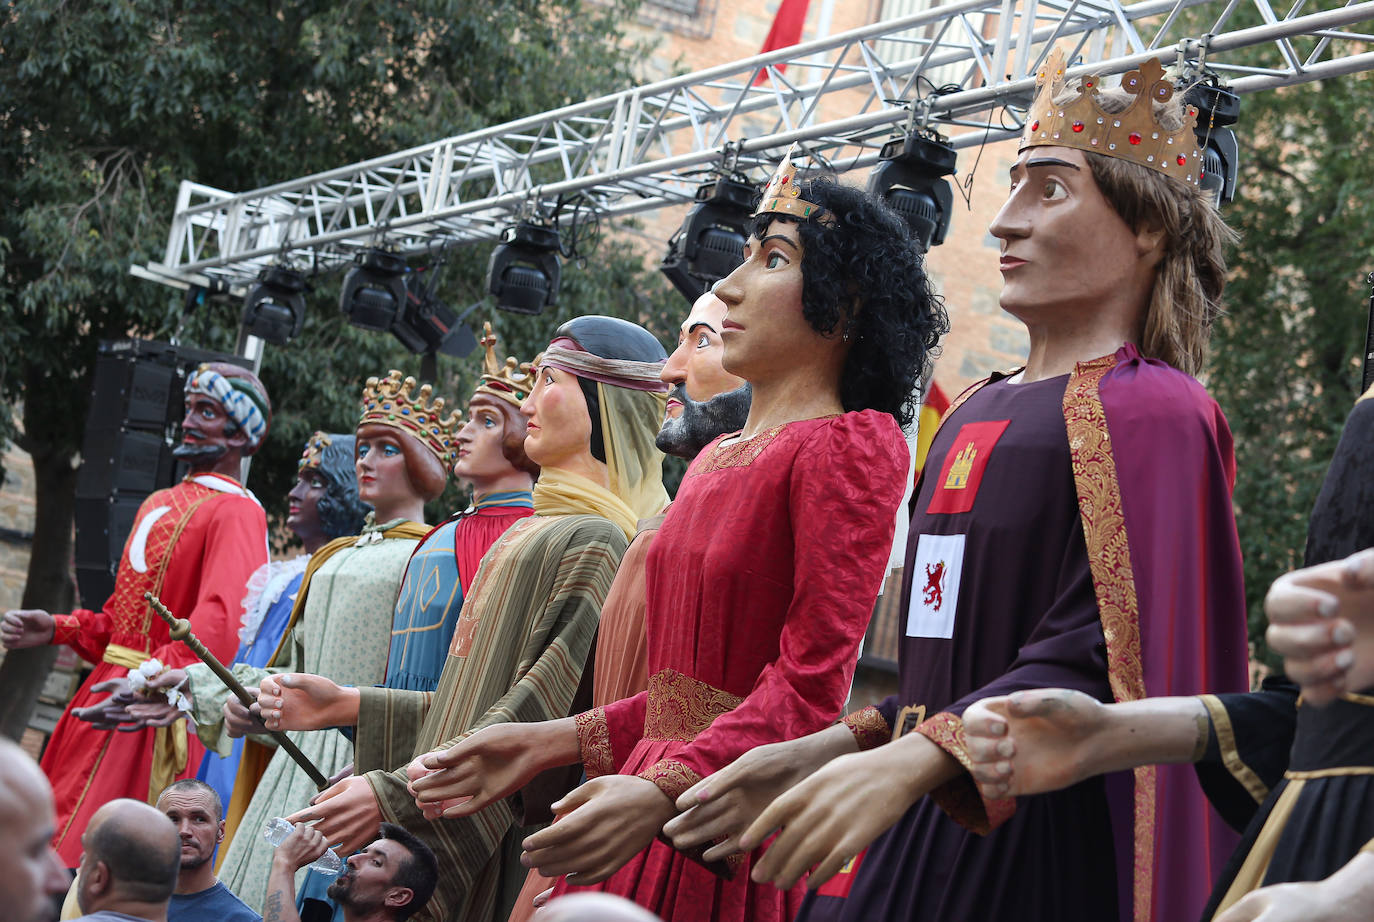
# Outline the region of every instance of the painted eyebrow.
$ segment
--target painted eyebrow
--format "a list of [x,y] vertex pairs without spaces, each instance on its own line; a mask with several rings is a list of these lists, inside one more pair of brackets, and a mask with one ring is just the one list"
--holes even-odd
[[791,248],[795,250],[799,249],[799,244],[787,236],[780,234],[771,234],[759,240],[760,246],[772,240],[776,240],[788,244]]
[[[1025,169],[1048,167],[1065,167],[1081,172],[1081,168],[1076,164],[1057,158],[1038,158],[1040,159],[1028,160],[1024,165]],[[1013,164],[1008,173],[1015,174],[1021,164]]]
[[714,333],[720,334],[709,322],[703,321],[697,321],[689,326],[685,333],[688,337],[700,327],[704,327]]

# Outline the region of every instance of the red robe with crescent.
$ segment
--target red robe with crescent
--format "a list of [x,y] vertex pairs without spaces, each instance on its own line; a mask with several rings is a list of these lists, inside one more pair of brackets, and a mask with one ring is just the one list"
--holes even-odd
[[268,559],[265,514],[257,500],[232,478],[203,473],[149,496],[141,506],[121,557],[114,592],[100,611],[80,610],[57,616],[53,642],[67,644],[96,666],[61,716],[40,763],[53,786],[57,830],[53,844],[68,868],[78,866],[82,850],[80,837],[95,810],[112,799],[124,797],[152,802],[166,783],[194,775],[204,749],[182,720],[167,728],[120,732],[99,730],[70,713],[107,696],[90,690],[100,682],[124,677],[131,668],[151,657],[178,668],[199,660],[183,643],[170,641],[168,627],[143,599],[144,591],[155,593],[176,616],[189,619],[192,631],[221,661],[229,662],[237,648],[242,599],[248,579]]

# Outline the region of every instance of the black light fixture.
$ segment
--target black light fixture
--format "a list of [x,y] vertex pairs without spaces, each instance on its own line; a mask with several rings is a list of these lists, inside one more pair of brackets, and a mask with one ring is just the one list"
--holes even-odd
[[259,273],[257,282],[245,296],[241,324],[244,331],[269,343],[284,345],[301,333],[305,317],[304,291],[307,283],[301,273],[284,267],[267,267]]
[[913,131],[902,137],[892,139],[885,143],[879,154],[880,163],[870,174],[867,190],[881,199],[903,217],[924,249],[943,243],[951,221],[953,197],[948,181],[942,177],[955,173],[957,154],[938,134]]
[[741,178],[723,175],[698,187],[695,194],[695,201],[679,229],[669,241],[668,251],[660,264],[660,270],[689,302],[693,302],[716,282],[729,274],[743,262],[743,248],[750,232],[751,214],[759,192],[755,186]]
[[356,264],[345,276],[340,298],[340,311],[348,316],[350,323],[360,328],[389,333],[398,315],[406,305],[407,291],[405,281],[406,263],[400,255],[378,248],[371,248],[359,254],[355,259]]
[[519,314],[538,315],[547,307],[556,304],[561,277],[560,244],[557,232],[551,227],[528,220],[502,230],[499,244],[493,251],[488,265],[487,284],[489,292],[497,298],[497,309]]
[[1223,85],[1212,74],[1208,82],[1197,84],[1187,91],[1184,101],[1198,109],[1195,132],[1203,157],[1201,187],[1212,195],[1214,203],[1218,206],[1232,201],[1236,190],[1239,160],[1237,139],[1230,127],[1238,121],[1240,106],[1239,96]]
[[475,335],[456,313],[437,297],[436,290],[438,274],[437,267],[431,267],[426,281],[421,281],[422,273],[413,273],[406,278],[406,299],[404,308],[399,312],[390,330],[409,351],[418,354],[431,354],[438,353],[458,357],[465,357],[478,345]]

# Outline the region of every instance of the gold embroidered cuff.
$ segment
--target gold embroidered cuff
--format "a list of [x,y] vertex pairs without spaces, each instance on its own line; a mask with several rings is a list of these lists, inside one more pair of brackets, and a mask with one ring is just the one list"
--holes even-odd
[[710,726],[717,717],[734,709],[744,699],[671,669],[664,669],[649,678],[644,731],[644,739],[690,741]]
[[579,748],[584,769],[589,778],[614,773],[614,763],[608,725],[603,707],[592,709],[574,716],[579,739]]
[[891,729],[876,706],[868,706],[857,712],[845,716],[841,721],[852,733],[861,751],[875,748],[888,742],[891,737]]
[[78,637],[80,629],[80,619],[73,615],[54,615],[54,633],[50,644],[57,645],[69,645]]
[[701,776],[683,763],[670,759],[662,759],[637,775],[654,783],[671,801],[675,801],[692,786],[701,780]]
[[972,767],[972,759],[968,752],[961,718],[946,712],[940,712],[917,726],[915,732],[921,733],[956,759],[965,768],[965,773],[937,788],[929,795],[954,820],[977,834],[984,835],[1003,823],[1015,812],[1015,799],[990,800],[982,797],[968,772]]

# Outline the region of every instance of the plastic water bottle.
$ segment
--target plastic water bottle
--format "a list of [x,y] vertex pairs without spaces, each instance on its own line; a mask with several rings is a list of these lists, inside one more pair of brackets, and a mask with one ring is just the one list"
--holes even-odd
[[[285,819],[279,817],[268,820],[264,825],[263,830],[265,840],[275,848],[279,846],[292,832],[294,828],[292,824]],[[330,848],[308,866],[312,870],[330,874],[337,874],[342,866],[342,859]]]

